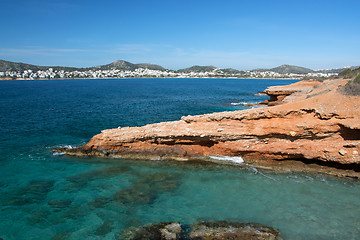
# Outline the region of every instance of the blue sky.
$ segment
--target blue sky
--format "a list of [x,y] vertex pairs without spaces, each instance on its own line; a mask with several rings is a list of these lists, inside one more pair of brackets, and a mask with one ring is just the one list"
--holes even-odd
[[0,59],[42,65],[55,65],[85,67],[105,64],[121,59],[136,63],[155,63],[171,69],[178,69],[196,65],[213,65],[219,67],[230,67],[242,70],[267,67],[275,67],[282,64],[298,65],[314,69],[339,67],[353,65],[360,65],[360,21],[359,14],[360,0],[325,1],[319,0],[288,1],[228,0],[217,1],[211,0],[123,1],[89,0],[0,0],[0,24],[1,28],[0,49]]

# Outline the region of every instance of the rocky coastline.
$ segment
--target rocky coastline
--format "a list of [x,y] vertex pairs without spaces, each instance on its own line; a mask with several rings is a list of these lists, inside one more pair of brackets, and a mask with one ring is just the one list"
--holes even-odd
[[318,172],[345,177],[360,178],[360,97],[343,94],[341,90],[349,80],[343,79],[332,79],[321,82],[317,81],[300,81],[290,85],[269,87],[263,92],[271,98],[262,104],[268,106],[261,108],[255,108],[239,111],[214,113],[196,116],[183,116],[180,121],[164,122],[138,127],[128,127],[104,130],[99,134],[95,136],[86,144],[77,148],[70,149],[64,148],[56,149],[52,151],[74,156],[96,156],[141,159],[174,160],[182,161],[197,160],[215,161],[212,156],[242,157],[244,164],[250,164],[256,167],[281,171],[295,171]]

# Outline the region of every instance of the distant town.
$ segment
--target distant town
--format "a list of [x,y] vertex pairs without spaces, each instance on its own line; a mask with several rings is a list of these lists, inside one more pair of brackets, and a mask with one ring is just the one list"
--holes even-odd
[[196,72],[180,73],[167,70],[167,71],[144,69],[140,68],[133,71],[126,71],[114,69],[112,70],[103,70],[73,71],[55,70],[52,68],[44,70],[33,71],[29,69],[22,72],[10,71],[0,72],[0,78],[17,79],[27,79],[31,80],[40,79],[65,79],[88,78],[285,78],[298,79],[306,77],[312,77],[316,78],[321,77],[327,78],[338,74],[336,73],[309,73],[305,74],[285,73],[283,74],[270,71],[244,71],[244,73],[225,73],[219,69],[209,72]]
[[178,70],[172,70],[166,69],[158,65],[150,64],[133,64],[122,60],[118,60],[110,64],[89,68],[50,67],[44,67],[20,63],[17,63],[1,60],[0,65],[0,79],[7,80],[29,80],[52,79],[69,79],[92,78],[98,79],[105,78],[287,78],[292,79],[315,78],[328,78],[336,75],[342,70],[350,67],[341,68],[330,70],[313,70],[296,66],[284,65],[271,69],[263,69],[243,71],[232,69],[221,69],[211,66],[194,66],[189,68]]

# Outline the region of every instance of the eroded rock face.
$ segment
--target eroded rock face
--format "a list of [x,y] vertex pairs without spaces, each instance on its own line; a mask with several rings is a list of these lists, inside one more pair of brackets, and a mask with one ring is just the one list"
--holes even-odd
[[321,83],[316,81],[299,82],[291,85],[268,88],[265,92],[269,95],[287,96],[276,98],[274,106],[230,112],[224,112],[195,116],[182,117],[180,121],[165,122],[138,127],[129,127],[104,130],[99,134],[95,136],[86,145],[73,149],[59,149],[54,151],[65,152],[69,155],[81,156],[88,155],[148,159],[164,159],[187,160],[211,155],[240,156],[248,163],[264,163],[274,160],[290,160],[313,161],[326,165],[333,165],[339,168],[358,170],[360,161],[360,96],[344,96],[337,88],[346,84],[348,80],[328,80]]

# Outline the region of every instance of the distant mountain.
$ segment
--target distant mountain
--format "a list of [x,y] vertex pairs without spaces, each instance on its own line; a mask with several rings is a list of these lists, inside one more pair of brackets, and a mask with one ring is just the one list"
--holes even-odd
[[301,67],[297,66],[289,65],[281,65],[281,66],[270,69],[270,71],[276,72],[280,74],[291,74],[289,73],[298,74],[302,74],[313,73],[314,71],[308,68]]
[[53,66],[54,67],[46,66],[40,66],[22,63],[13,62],[2,60],[0,60],[0,72],[13,71],[18,72],[22,72],[26,70],[34,70],[32,71],[46,70],[50,68],[52,68],[55,70],[74,71],[80,69],[80,68],[67,67]]
[[147,67],[147,69],[156,70],[163,71],[168,70],[163,67],[159,65],[147,63],[141,63],[139,64],[135,64],[137,67],[146,69]]
[[30,70],[34,71],[45,70],[52,68],[55,70],[74,71],[98,70],[110,70],[112,69],[133,71],[139,68],[146,68],[152,70],[158,70],[165,71],[166,69],[159,65],[151,64],[147,63],[135,64],[122,60],[118,60],[106,65],[102,65],[93,67],[83,68],[68,67],[54,66],[40,66],[22,63],[13,62],[2,60],[0,60],[0,72],[12,71],[21,72],[25,70]]
[[117,60],[109,64],[92,67],[91,69],[96,70],[109,70],[114,69],[123,70],[127,70],[132,71],[136,69],[137,67],[133,64],[129,62],[122,60]]
[[[0,72],[12,71],[17,72],[22,72],[26,70],[30,70],[35,71],[42,70],[44,71],[50,68],[53,68],[53,70],[63,70],[68,72],[77,71],[83,72],[89,70],[111,70],[115,69],[125,71],[134,71],[137,69],[142,68],[152,70],[166,71],[169,70],[159,65],[148,63],[143,63],[137,64],[131,63],[127,61],[121,60],[117,60],[109,64],[92,67],[84,68],[67,67],[57,66],[40,66],[23,63],[12,62],[3,60],[0,60]],[[314,70],[298,66],[288,65],[282,65],[277,67],[269,69],[255,69],[250,72],[264,72],[268,71],[275,72],[281,74],[292,74],[325,73],[340,73],[343,71],[352,70],[358,67],[347,67],[332,69]],[[223,69],[219,69],[211,65],[209,66],[203,66],[195,65],[188,68],[181,69],[174,72],[181,73],[188,73],[193,72],[197,73],[210,72],[214,72],[220,74],[244,74],[245,72],[230,68]]]
[[227,74],[241,74],[245,73],[244,71],[240,71],[232,68],[225,68],[227,69],[222,69],[220,70]]
[[251,71],[256,72],[261,72],[270,71],[282,74],[291,74],[289,73],[298,74],[318,73],[325,73],[323,74],[332,73],[339,73],[347,69],[352,69],[358,68],[353,66],[347,67],[338,68],[332,69],[325,69],[313,70],[311,69],[298,66],[290,65],[281,65],[281,66],[269,69],[255,69]]
[[110,70],[112,69],[133,71],[139,68],[141,68],[153,70],[158,70],[165,71],[166,69],[159,65],[152,64],[146,63],[135,64],[122,60],[118,60],[106,65],[103,65],[90,68],[93,70]]
[[350,69],[348,70],[352,70],[357,68],[360,66],[348,66],[350,67],[345,67],[330,69],[322,69],[314,71],[317,73],[340,73],[344,71]]
[[180,73],[184,73],[197,72],[195,73],[204,72],[211,72],[217,69],[216,67],[212,66],[200,66],[196,65],[188,68],[178,70],[176,71]]
[[284,65],[279,66],[274,68],[268,69],[255,69],[251,71],[254,72],[264,72],[268,71],[275,72],[281,74],[292,74],[290,73],[297,74],[302,74],[313,73],[314,71],[310,69],[298,66],[284,64]]

